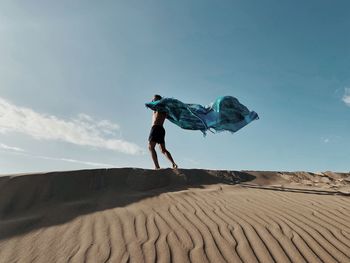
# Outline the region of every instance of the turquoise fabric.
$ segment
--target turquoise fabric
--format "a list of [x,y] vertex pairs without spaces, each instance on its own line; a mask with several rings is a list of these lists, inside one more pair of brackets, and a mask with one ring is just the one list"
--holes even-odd
[[208,130],[214,132],[229,131],[234,133],[254,120],[260,119],[255,111],[249,111],[247,107],[241,104],[235,97],[229,96],[223,96],[218,98],[208,106],[204,106],[197,104],[187,104],[173,98],[164,98],[157,101],[146,103],[145,106],[155,111],[166,112],[167,114],[167,119],[182,128],[190,130],[200,130],[205,135]]

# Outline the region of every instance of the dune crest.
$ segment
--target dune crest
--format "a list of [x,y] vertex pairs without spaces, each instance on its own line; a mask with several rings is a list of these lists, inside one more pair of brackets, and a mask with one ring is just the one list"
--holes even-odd
[[298,172],[244,171],[219,171],[195,169],[165,169],[157,171],[134,168],[101,169],[0,176],[0,262],[275,262],[350,262],[350,174],[329,172],[318,173]]

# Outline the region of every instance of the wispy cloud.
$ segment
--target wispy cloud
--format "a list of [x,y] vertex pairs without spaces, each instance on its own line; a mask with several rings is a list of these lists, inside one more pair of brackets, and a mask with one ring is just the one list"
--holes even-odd
[[62,161],[66,162],[82,164],[91,166],[102,167],[114,167],[114,165],[110,164],[102,163],[92,162],[79,160],[64,158],[58,158],[54,157],[42,156],[30,155],[30,157],[42,159],[49,160]]
[[321,137],[321,142],[326,143],[324,144],[333,143],[337,143],[341,142],[342,138],[341,136],[335,135],[328,135],[325,137]]
[[182,159],[185,161],[186,161],[186,162],[191,164],[192,165],[198,165],[201,163],[199,161],[189,158],[186,157]]
[[17,147],[11,146],[5,145],[7,144],[0,143],[0,149],[8,150],[18,152],[23,152],[26,151],[22,149]]
[[0,150],[4,150],[2,152],[9,154],[13,154],[27,157],[32,158],[48,160],[59,161],[74,163],[98,167],[113,167],[116,165],[104,163],[94,162],[79,160],[68,158],[51,157],[49,156],[36,155],[17,147],[11,146],[5,145],[7,144],[0,143]]
[[350,107],[350,88],[345,88],[345,90],[344,94],[342,98],[342,100],[346,105]]
[[76,118],[68,120],[62,119],[55,116],[39,113],[29,108],[17,106],[6,100],[0,97],[0,133],[17,132],[29,135],[39,140],[58,140],[84,146],[89,146],[117,151],[128,154],[140,154],[144,150],[134,143],[115,138],[117,132],[120,128],[118,125],[107,120],[97,121],[90,116],[85,114],[79,114]]

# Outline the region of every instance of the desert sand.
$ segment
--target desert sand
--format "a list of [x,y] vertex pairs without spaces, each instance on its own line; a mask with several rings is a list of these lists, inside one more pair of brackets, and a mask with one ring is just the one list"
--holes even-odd
[[0,262],[148,262],[336,262],[350,262],[350,174],[327,172],[317,173],[297,172],[218,171],[194,169],[165,169],[157,171],[133,168],[101,169],[0,176]]

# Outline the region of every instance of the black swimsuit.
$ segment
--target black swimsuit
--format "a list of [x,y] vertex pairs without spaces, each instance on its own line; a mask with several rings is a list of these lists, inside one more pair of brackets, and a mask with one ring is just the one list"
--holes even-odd
[[155,142],[157,143],[164,144],[165,142],[164,137],[165,139],[165,130],[163,126],[161,125],[153,125],[151,129],[149,137],[149,141]]

